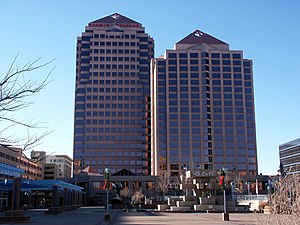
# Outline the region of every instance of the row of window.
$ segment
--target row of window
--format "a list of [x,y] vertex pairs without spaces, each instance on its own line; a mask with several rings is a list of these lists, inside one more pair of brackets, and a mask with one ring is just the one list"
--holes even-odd
[[[148,56],[148,52],[144,52],[136,49],[92,49],[89,51],[83,51],[86,53],[82,53],[79,55],[83,56],[87,56],[92,55],[89,53],[102,54],[128,54],[132,55],[134,54],[139,54],[140,57],[141,56]],[[99,60],[98,56],[93,58],[95,59],[94,60],[98,58]],[[82,57],[82,59],[80,60],[86,59]],[[138,53],[142,53],[142,55],[141,55]],[[87,60],[89,60],[88,58]],[[96,61],[98,61],[97,59]],[[91,58],[90,59],[91,61]]]
[[[230,54],[228,53],[222,53],[224,54],[216,53],[212,53],[210,54],[211,58],[221,58],[221,57],[225,59],[231,58],[234,59],[240,59],[242,58],[241,54],[235,53]],[[188,58],[188,54],[186,53],[180,53],[172,52],[168,52],[168,58],[177,58],[178,55],[178,58]],[[197,58],[199,57],[198,53],[190,53],[190,58]],[[209,57],[209,53],[205,52],[202,52],[201,54],[201,58],[208,57]]]
[[[130,42],[124,42],[118,41],[120,42],[114,41],[115,42],[107,41],[95,41],[91,43],[92,45],[97,46],[138,46],[140,45],[141,46],[145,44],[139,44],[139,42],[132,41]],[[90,44],[82,44],[82,48],[90,48]]]
[[116,112],[117,111],[105,111],[107,112],[101,111],[88,111],[84,112],[76,112],[75,115],[77,117],[99,117],[97,116],[102,117],[137,117],[142,118],[145,114],[144,112],[128,111],[123,111],[125,112],[120,111]]
[[99,161],[94,160],[90,161],[91,160],[86,160],[85,163],[85,165],[109,165],[113,166],[118,165],[146,165],[146,162],[144,162],[140,160],[97,160]]
[[[188,64],[193,65],[197,65],[199,64],[199,60],[197,59],[189,59],[191,60],[183,59],[177,59],[173,60],[168,60],[168,64],[170,69],[170,65],[177,65],[177,63],[180,65]],[[227,65],[240,66],[242,65],[242,61],[238,60],[211,60],[211,64],[214,65],[221,65],[221,61],[222,63],[222,65]],[[209,64],[209,60],[207,59],[202,59],[201,62],[201,64]],[[243,63],[244,67],[248,67],[251,65],[247,62],[245,62]],[[159,64],[161,64],[160,62]],[[165,66],[164,64],[163,66]],[[225,68],[227,68],[226,66]]]
[[[98,57],[93,57],[93,60],[96,61],[107,61],[105,62],[118,61],[123,62],[123,61],[127,62],[131,61],[132,62],[139,62],[141,64],[149,63],[149,60],[144,59],[140,59],[136,57],[100,57],[96,56]],[[81,63],[90,63],[90,59],[83,59],[82,58]]]
[[81,90],[77,89],[77,93],[95,93],[117,93],[115,92],[124,93],[142,93],[142,88],[113,88],[107,87],[109,88],[87,88],[87,91],[86,91],[82,89]]
[[[76,157],[95,157],[129,157],[141,157],[144,155],[140,152],[130,152],[124,151],[120,152],[110,151],[101,151],[97,152],[90,152],[80,153],[76,153]],[[105,144],[104,148],[106,146]],[[126,147],[129,148],[131,147]]]
[[[200,98],[200,94],[198,93],[190,93],[192,94],[184,93],[179,93],[181,94],[173,93],[169,93],[169,95],[168,95],[170,100],[175,99],[180,99],[180,104],[184,104],[182,105],[188,104],[188,100],[181,100],[183,99],[187,99],[191,98],[192,100],[190,101],[196,101],[192,99],[197,99],[198,101],[202,100]],[[222,97],[225,99],[243,99],[244,96],[245,98],[245,100],[252,100],[254,96],[250,95],[244,95],[236,93],[237,94],[228,93],[224,93],[223,95],[218,93],[214,93],[212,96],[213,99],[222,99]],[[166,94],[164,93],[159,93],[158,95],[158,99],[159,101],[166,100]],[[202,98],[211,98],[211,95],[208,93],[204,93],[202,96]],[[235,92],[241,92],[242,90],[241,88],[237,88]],[[208,103],[203,102],[206,104]]]
[[[35,163],[25,159],[26,158],[22,158],[19,156],[15,157],[8,154],[6,154],[2,152],[0,152],[0,158],[5,158],[3,159],[12,160],[10,161],[15,162],[21,165],[23,165],[27,167],[32,168],[36,170],[40,170],[40,171],[43,169],[35,164]],[[6,161],[7,160],[3,161],[6,162]]]
[[[179,90],[182,92],[188,92],[190,88],[191,93],[192,92],[199,92],[201,88],[203,92],[210,91],[210,87],[205,86],[203,87],[202,88],[198,86],[183,86],[179,88]],[[220,85],[220,87],[216,86],[218,87],[212,87],[212,91],[215,92],[233,92],[233,90],[236,92],[242,92],[242,87],[223,87],[223,89]],[[247,85],[245,81],[245,93],[249,94],[252,93],[251,82],[247,83]],[[169,92],[178,92],[178,88],[177,86],[168,86]],[[159,88],[158,86],[158,93],[166,93],[166,87],[164,86],[165,87],[160,86]]]
[[[146,57],[150,56],[150,58],[153,58],[153,54],[148,51],[146,51],[143,49],[138,50],[134,49],[108,49],[100,48],[102,49],[95,48],[95,49],[86,50],[79,52],[82,59],[86,57],[86,56],[90,56],[92,53],[97,54],[133,54],[138,54],[140,58],[141,57]],[[77,55],[77,59],[78,57],[79,55]]]
[[[224,128],[222,127],[215,127],[213,131],[214,134],[223,134],[223,132],[227,134],[245,135],[246,131],[247,132],[249,139],[249,140],[254,141],[253,137],[250,135],[254,135],[255,134],[255,130],[254,127],[247,127],[247,129],[240,127],[229,127],[229,126]],[[187,128],[181,128],[180,130],[180,134],[189,135],[194,135],[211,133],[211,130],[207,130],[212,128],[205,128],[207,122],[204,122],[204,128],[201,129],[201,128],[192,127],[191,129]],[[171,128],[170,131],[173,131],[168,134],[168,135],[177,134],[175,135],[179,134],[179,129],[177,128]],[[166,134],[166,130],[165,128],[163,129],[159,129],[159,135],[164,135]]]
[[[200,120],[201,116],[198,114],[191,114],[191,116],[188,114],[181,114],[170,112],[168,115],[169,120],[178,120],[180,117],[180,120],[188,120],[191,118],[194,125],[194,121],[197,125],[197,120]],[[226,120],[230,120],[233,119],[232,111],[228,113],[230,114],[224,114],[226,115],[222,116],[222,114],[214,114],[213,116],[214,120],[222,120],[224,116],[225,119],[226,117]],[[159,114],[159,121],[165,121],[166,119],[166,113],[164,112]],[[251,110],[249,117],[247,115],[247,121],[254,121],[254,119],[251,113],[252,112]],[[241,116],[236,115],[236,120],[243,120],[243,117]],[[207,116],[211,114],[203,114],[203,118],[209,119],[211,119]],[[205,123],[208,121],[204,120],[204,124]],[[241,113],[241,111],[237,112],[240,113]],[[160,117],[161,115],[162,117],[162,118]],[[193,110],[192,111],[193,113]],[[210,125],[211,127],[211,124]]]
[[[114,135],[108,136],[91,136],[87,135],[86,137],[80,136],[75,136],[75,142],[92,141],[142,141],[143,138],[140,136],[133,136],[135,135],[130,136],[124,135],[126,136],[118,136]],[[142,148],[142,145],[140,144],[134,144],[128,145],[130,144],[124,144],[123,148]],[[107,144],[99,144],[98,143],[97,148],[107,149],[106,148],[110,146]]]
[[126,119],[122,120],[108,120],[110,119],[104,120],[100,120],[92,119],[94,120],[89,119],[83,120],[76,119],[75,122],[75,126],[82,125],[143,125],[145,124],[145,120],[140,120],[136,119],[130,120]]
[[81,128],[75,127],[75,134],[81,135],[85,135],[85,133],[124,133],[132,133],[132,135],[137,134],[138,134],[142,140],[145,140],[146,138],[145,136],[141,136],[140,134],[146,133],[145,132],[145,128],[135,127],[96,127],[89,127]]
[[[130,34],[129,36],[129,34],[117,35],[99,34],[94,34],[93,37],[95,38],[114,38],[118,39],[122,38],[129,39],[129,38],[133,39],[138,38],[142,41],[144,41],[148,40],[148,37],[139,37],[134,34]],[[82,40],[87,41],[89,41],[92,37],[93,36],[82,36]],[[91,30],[86,30],[86,32],[94,32]],[[143,31],[141,32],[137,32],[140,33],[144,33]]]
[[[113,149],[129,149],[134,150],[138,152],[139,151],[141,151],[146,148],[143,146],[142,146],[138,148],[137,146],[140,146],[140,144],[129,144],[131,145],[124,143],[120,143],[111,145],[107,144],[109,146],[101,149],[103,150],[108,149],[110,149],[107,147],[111,147]],[[91,149],[98,150],[101,148],[98,145],[99,144],[92,143],[91,145],[90,143],[82,144],[75,143],[74,148],[76,150]]]
[[102,80],[98,79],[100,80],[93,79],[93,84],[108,85],[112,85],[110,84],[115,85],[136,85],[137,81],[135,80],[129,80],[131,81],[127,80]]
[[88,95],[86,96],[76,96],[76,102],[84,101],[88,100],[86,101],[98,100],[102,101],[103,100],[110,101],[110,100],[114,101],[118,100],[119,101],[125,100],[126,101],[140,101],[144,98],[141,96],[131,95],[127,95],[123,96],[123,95],[118,96],[114,95],[110,96],[112,95]]
[[[88,76],[92,76],[91,75],[95,77],[99,77],[98,76],[102,77],[106,76],[105,77],[133,77],[135,78],[137,76],[143,76],[143,74],[139,73],[139,74],[135,72],[100,72],[95,71],[88,73]],[[146,75],[148,76],[148,72]],[[82,77],[82,74],[81,75]]]
[[[137,69],[141,69],[141,67],[138,67],[140,66],[133,64],[135,65],[123,64],[92,64],[89,66],[92,66],[93,69],[134,69],[132,70]],[[87,71],[91,70],[89,69],[91,68],[87,66],[82,66],[80,71],[82,72]]]
[[[246,125],[248,123],[249,123],[250,126],[248,127],[253,127],[253,126],[250,121],[246,123],[245,125],[245,121],[233,121],[233,118],[228,119],[230,120],[221,121],[215,120],[215,122],[213,123],[215,127],[219,127],[224,121],[224,126],[229,127],[233,127],[233,126],[235,123],[235,127],[245,127]],[[181,127],[197,127],[201,126],[201,122],[199,121],[194,121],[190,123],[189,121],[181,121],[180,123],[177,121],[170,121],[169,123],[169,127],[171,128],[175,128],[180,126]],[[162,125],[159,126],[162,127],[167,126],[164,124]]]
[[[199,85],[199,80],[187,80],[183,79],[178,82],[177,80],[169,80],[169,86],[172,86],[175,85],[177,86],[190,85],[192,89],[193,85]],[[233,82],[230,80],[222,80],[222,83],[221,80],[213,80],[212,83],[215,86],[222,85],[227,86],[225,85],[233,86],[231,85],[237,86],[241,86],[243,85],[243,81],[241,80],[234,80],[234,82]],[[158,86],[166,86],[166,81],[164,80],[159,80],[158,82]],[[251,82],[244,81],[244,85],[247,87],[251,86]],[[209,81],[205,83],[205,84],[209,84]],[[187,88],[186,86],[185,89]],[[251,81],[251,78],[250,79]]]
[[[199,73],[184,73],[179,73],[179,77],[177,73],[168,73],[169,80],[176,79],[180,78],[181,80],[189,78],[189,74],[190,74],[190,79],[193,80],[193,78],[198,79],[199,79]],[[234,80],[242,79],[242,74],[240,73],[233,73],[235,74],[229,73],[222,73],[222,78],[225,79],[236,79]],[[166,80],[166,74],[164,73],[158,73],[158,80]],[[212,73],[212,79],[220,79],[221,77],[221,73]],[[251,75],[244,74],[244,79],[247,80],[251,80]],[[209,78],[209,74],[205,73],[203,73],[202,76],[202,78]]]
[[85,108],[89,109],[90,108],[95,108],[104,109],[102,108],[109,109],[111,108],[116,109],[124,109],[122,108],[127,109],[140,109],[145,107],[144,104],[121,104],[123,103],[117,104],[113,103],[113,104],[108,103],[104,104],[102,103],[98,104],[96,103],[90,104],[92,103],[87,103]]

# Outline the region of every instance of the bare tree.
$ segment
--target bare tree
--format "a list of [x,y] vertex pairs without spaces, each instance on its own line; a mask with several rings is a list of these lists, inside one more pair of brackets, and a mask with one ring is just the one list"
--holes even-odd
[[170,180],[170,176],[169,176],[167,171],[165,170],[161,170],[159,175],[158,184],[158,192],[159,190],[162,194],[163,195],[163,199],[165,198],[165,194],[168,192],[169,188]]
[[142,188],[141,188],[137,190],[133,193],[133,194],[131,198],[134,205],[136,203],[141,203],[141,199],[144,198],[144,195],[142,191]]
[[124,187],[120,192],[120,196],[125,199],[130,197],[132,194],[132,193],[129,189],[128,187]]
[[120,192],[120,196],[124,201],[125,205],[125,209],[127,209],[127,203],[128,199],[130,199],[132,195],[132,193],[128,187],[124,187]]
[[271,213],[270,216],[265,219],[265,221],[260,221],[264,224],[287,224],[291,225],[295,224],[300,224],[300,178],[299,167],[295,167],[290,169],[290,171],[285,171],[282,176],[278,176],[277,181],[273,182],[274,192],[270,196],[268,204],[265,208],[265,210],[267,206]]
[[[0,145],[14,152],[13,146],[22,148],[24,153],[25,150],[31,149],[40,143],[40,140],[51,132],[47,131],[37,134],[37,129],[43,128],[39,122],[29,121],[25,119],[21,120],[15,117],[14,113],[21,111],[23,109],[28,107],[34,103],[29,98],[38,93],[46,87],[49,82],[49,77],[54,68],[54,67],[43,77],[41,81],[38,81],[33,78],[32,73],[50,65],[55,60],[42,64],[39,63],[40,59],[37,59],[32,62],[29,62],[20,68],[16,65],[17,55],[14,59],[7,72],[2,77],[0,74],[0,128]],[[12,128],[19,130],[23,128],[27,129],[27,137],[15,137],[16,134],[10,134]],[[31,133],[35,130],[34,134]]]

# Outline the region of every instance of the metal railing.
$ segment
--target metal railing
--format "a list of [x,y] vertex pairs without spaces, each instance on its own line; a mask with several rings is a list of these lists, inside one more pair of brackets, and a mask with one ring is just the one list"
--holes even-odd
[[263,201],[268,200],[268,195],[237,195],[235,196],[237,200],[237,201],[244,200],[258,200]]

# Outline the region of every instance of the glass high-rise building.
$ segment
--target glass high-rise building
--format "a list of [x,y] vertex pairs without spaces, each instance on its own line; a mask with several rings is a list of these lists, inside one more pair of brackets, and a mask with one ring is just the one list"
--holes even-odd
[[287,174],[292,173],[300,173],[300,138],[296,139],[280,145],[279,148],[280,169],[281,171],[279,172]]
[[88,166],[99,172],[103,172],[104,167],[109,167],[113,173],[126,169],[135,174],[146,175],[150,173],[150,96],[150,61],[154,54],[154,41],[145,31],[144,27],[138,22],[116,13],[89,23],[85,30],[77,40],[76,71],[75,106],[74,137],[74,143],[73,156],[75,173]]
[[163,170],[174,176],[182,174],[186,169],[209,170],[217,170],[225,168],[239,176],[253,176],[257,174],[257,155],[253,84],[252,61],[243,57],[243,51],[228,49],[230,45],[203,32],[197,30],[177,43],[174,50],[167,50],[164,56],[152,60],[151,65],[152,69],[151,80],[151,102],[152,118],[151,122],[152,174],[157,175]]

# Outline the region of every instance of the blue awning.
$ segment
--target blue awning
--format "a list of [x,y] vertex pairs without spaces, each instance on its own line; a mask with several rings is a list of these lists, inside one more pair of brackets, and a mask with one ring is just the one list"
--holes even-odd
[[[53,186],[57,186],[58,190],[63,190],[65,189],[73,191],[77,191],[81,192],[83,188],[79,186],[74,185],[69,183],[58,180],[21,180],[21,191],[25,191],[29,192],[34,191],[38,191],[53,190]],[[12,189],[13,180],[8,180],[6,181],[0,181],[0,190],[1,188],[6,189]]]
[[15,177],[19,177],[22,175],[20,174],[26,172],[22,169],[15,167],[2,163],[0,163],[0,174],[3,174],[9,176]]

